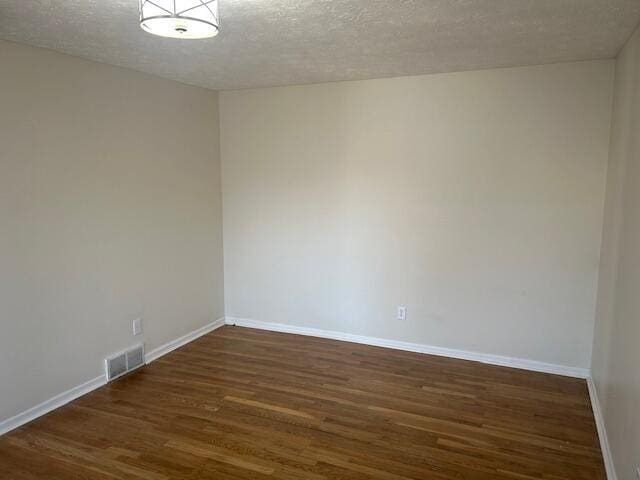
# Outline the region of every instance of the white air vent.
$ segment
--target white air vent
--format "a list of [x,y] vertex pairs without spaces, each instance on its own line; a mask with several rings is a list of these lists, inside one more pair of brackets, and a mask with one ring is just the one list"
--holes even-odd
[[124,352],[108,357],[105,361],[106,374],[109,381],[113,380],[144,365],[144,345],[139,345]]
[[127,371],[130,371],[139,367],[144,364],[144,356],[143,347],[141,346],[126,352]]

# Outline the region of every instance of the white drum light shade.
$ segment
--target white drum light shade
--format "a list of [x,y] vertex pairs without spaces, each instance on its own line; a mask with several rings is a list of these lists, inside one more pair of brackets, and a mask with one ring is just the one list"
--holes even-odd
[[209,38],[215,36],[219,32],[218,0],[139,0],[140,14],[140,24],[142,29],[152,34],[170,38],[193,39]]

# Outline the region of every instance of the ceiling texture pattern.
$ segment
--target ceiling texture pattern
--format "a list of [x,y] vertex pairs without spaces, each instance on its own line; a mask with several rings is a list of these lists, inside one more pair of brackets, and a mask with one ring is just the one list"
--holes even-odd
[[606,58],[616,55],[640,20],[640,0],[220,0],[221,32],[216,38],[202,40],[178,40],[155,37],[143,32],[138,25],[138,0],[0,0],[0,38],[47,48],[84,58],[137,70],[190,84],[218,90],[375,78]]

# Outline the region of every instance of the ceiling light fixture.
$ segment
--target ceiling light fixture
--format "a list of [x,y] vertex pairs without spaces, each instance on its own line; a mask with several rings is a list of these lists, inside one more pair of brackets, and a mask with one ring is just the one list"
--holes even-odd
[[140,25],[146,32],[165,37],[187,39],[199,39],[213,37],[219,33],[218,0],[139,0],[140,12]]

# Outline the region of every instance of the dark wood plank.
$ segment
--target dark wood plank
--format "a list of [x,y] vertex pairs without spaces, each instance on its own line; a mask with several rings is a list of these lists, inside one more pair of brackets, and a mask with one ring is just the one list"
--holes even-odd
[[224,326],[126,377],[112,383],[0,438],[0,477],[19,480],[124,479],[164,480],[173,479],[299,479],[320,480],[491,479],[604,480],[604,468],[586,385],[583,380],[329,340]]

